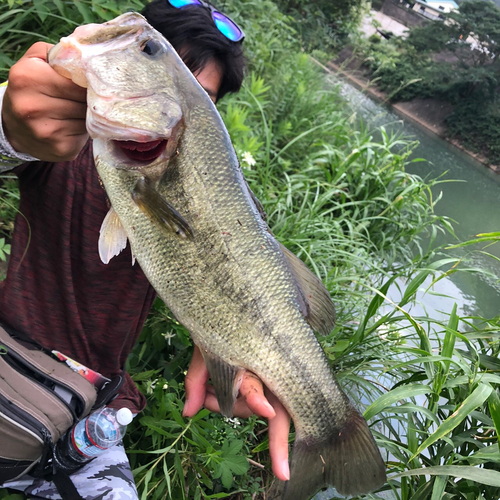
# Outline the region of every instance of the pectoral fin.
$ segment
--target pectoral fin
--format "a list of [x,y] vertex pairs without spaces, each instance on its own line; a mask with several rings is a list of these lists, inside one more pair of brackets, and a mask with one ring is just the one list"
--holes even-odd
[[114,209],[111,207],[104,220],[101,226],[98,244],[99,255],[103,264],[108,264],[111,259],[116,256],[126,247],[127,241],[127,236],[120,220]]
[[300,297],[304,301],[305,307],[305,311],[304,315],[306,320],[313,329],[322,335],[326,335],[331,332],[335,324],[336,315],[334,306],[329,293],[319,278],[311,272],[303,262],[284,246],[280,244],[280,247],[284,254],[290,266],[293,275],[295,279]]
[[245,370],[231,365],[214,355],[201,348],[202,353],[214,387],[221,412],[224,416],[231,417],[233,414],[233,409],[243,376]]
[[189,225],[185,220],[151,185],[146,178],[142,177],[137,182],[132,192],[132,197],[136,205],[161,229],[170,233],[173,232],[184,238],[193,238],[193,232]]

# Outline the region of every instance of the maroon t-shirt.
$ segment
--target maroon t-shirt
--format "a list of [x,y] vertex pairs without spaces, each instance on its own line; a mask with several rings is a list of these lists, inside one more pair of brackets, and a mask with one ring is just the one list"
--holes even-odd
[[[120,372],[139,335],[155,296],[154,291],[137,263],[132,267],[132,258],[129,246],[106,265],[101,262],[98,253],[99,230],[108,210],[107,199],[99,181],[92,157],[92,148],[90,140],[75,161],[57,163],[33,162],[25,164],[15,170],[19,178],[21,197],[20,212],[17,216],[7,277],[0,285],[0,321],[25,333],[44,347],[58,350],[79,362],[111,378]],[[137,412],[144,408],[145,401],[128,374],[121,390],[119,404]]]

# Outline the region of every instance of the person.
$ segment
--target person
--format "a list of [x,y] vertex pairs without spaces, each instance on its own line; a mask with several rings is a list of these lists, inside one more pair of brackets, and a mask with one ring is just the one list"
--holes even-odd
[[[16,221],[7,276],[0,286],[0,323],[23,332],[48,349],[55,349],[110,378],[119,374],[137,339],[156,294],[137,265],[132,267],[130,249],[126,250],[106,265],[101,263],[97,250],[99,228],[108,209],[106,197],[99,181],[92,157],[92,145],[85,128],[86,90],[57,74],[46,61],[50,44],[38,42],[11,68],[7,85],[0,88],[1,123],[0,130],[0,170],[12,170],[18,176],[21,196],[20,211]],[[212,17],[212,9],[204,4],[178,8],[173,0],[154,0],[142,11],[147,20],[169,40],[215,103],[229,92],[237,92],[242,84],[244,60],[240,41],[229,40],[217,27]],[[235,407],[235,416],[246,417],[254,413],[269,419],[270,452],[274,474],[280,479],[288,480],[288,445],[289,417],[282,405],[262,384],[256,376],[246,372]],[[75,473],[71,479],[84,499],[137,499],[137,494],[127,458],[122,445],[117,445]],[[219,410],[213,389],[207,383],[209,375],[200,352],[196,347],[185,380],[186,400],[183,412],[186,417],[192,417],[204,406],[213,411]],[[31,498],[60,498],[52,482],[27,476],[0,486],[22,491]],[[128,407],[136,414],[144,408],[145,400],[126,373],[125,382],[113,407]]]

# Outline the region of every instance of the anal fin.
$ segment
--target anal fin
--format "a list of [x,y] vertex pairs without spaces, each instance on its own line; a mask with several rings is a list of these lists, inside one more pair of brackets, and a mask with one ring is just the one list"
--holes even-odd
[[215,390],[221,413],[229,418],[233,416],[234,405],[240,387],[244,371],[243,368],[232,366],[217,356],[201,348],[202,353],[213,385]]
[[331,485],[343,496],[365,494],[381,487],[386,481],[386,467],[375,441],[365,420],[353,407],[352,412],[347,421],[342,428],[336,430],[319,442],[309,441],[304,437],[297,434],[293,450],[290,475],[290,479],[286,484],[282,500],[307,500],[322,488]]

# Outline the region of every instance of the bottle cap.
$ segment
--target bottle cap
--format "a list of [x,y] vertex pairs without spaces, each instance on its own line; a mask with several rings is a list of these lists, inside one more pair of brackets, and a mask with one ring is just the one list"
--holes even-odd
[[126,408],[122,408],[117,411],[116,415],[116,419],[119,424],[125,426],[131,423],[133,419],[133,415],[130,409]]

